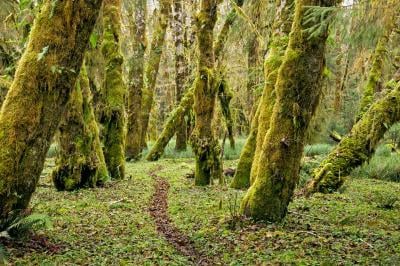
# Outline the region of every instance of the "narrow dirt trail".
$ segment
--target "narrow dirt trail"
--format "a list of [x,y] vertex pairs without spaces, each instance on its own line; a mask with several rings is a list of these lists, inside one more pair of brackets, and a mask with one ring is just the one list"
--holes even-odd
[[182,232],[175,226],[173,224],[168,213],[168,191],[170,187],[169,182],[155,173],[161,169],[159,168],[152,170],[149,174],[154,180],[155,191],[152,197],[149,209],[149,211],[155,222],[158,233],[164,236],[167,241],[178,251],[185,256],[196,265],[211,265],[207,258],[197,251],[189,237]]

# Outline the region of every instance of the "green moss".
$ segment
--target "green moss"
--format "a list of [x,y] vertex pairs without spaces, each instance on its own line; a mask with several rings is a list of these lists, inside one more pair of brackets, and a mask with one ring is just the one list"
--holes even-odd
[[75,84],[83,59],[85,50],[99,11],[102,1],[69,1],[46,1],[36,19],[32,29],[26,49],[18,65],[14,79],[0,113],[0,179],[4,185],[0,189],[0,219],[7,216],[12,210],[21,210],[27,208],[41,173],[47,152],[60,120],[62,116],[70,94]]
[[186,93],[179,104],[170,114],[163,128],[163,130],[156,142],[151,149],[146,157],[146,160],[151,161],[157,161],[163,155],[165,148],[168,144],[172,137],[174,136],[178,122],[183,118],[184,114],[188,112],[192,108],[193,102],[193,94],[194,88],[190,88]]
[[374,153],[375,149],[387,130],[395,123],[400,120],[400,83],[396,88],[381,99],[372,104],[364,115],[354,126],[349,134],[345,136],[335,149],[333,150],[314,172],[313,180],[308,184],[307,189],[308,194],[316,192],[322,192],[327,193],[335,191],[342,185],[346,178],[354,168],[361,165],[365,162],[369,160]]
[[73,190],[86,187],[95,187],[103,184],[109,179],[103,152],[100,141],[98,125],[95,119],[92,103],[92,98],[89,86],[89,82],[84,65],[81,70],[80,79],[72,93],[63,118],[61,122],[58,135],[59,149],[56,162],[57,167],[52,174],[53,182],[58,190]]
[[389,41],[389,37],[391,30],[386,30],[386,32],[379,40],[375,49],[373,56],[371,69],[369,73],[367,83],[364,89],[363,94],[361,99],[359,112],[356,118],[357,122],[363,116],[374,101],[375,97],[375,93],[380,91],[382,86],[382,77],[385,64],[384,63],[385,58],[386,54],[386,46]]
[[[269,124],[263,126],[264,120],[260,119],[259,132],[261,127],[269,127],[263,142],[256,145],[262,145],[259,159],[252,164],[257,166],[257,172],[253,182],[242,201],[240,212],[257,220],[280,221],[286,216],[289,203],[292,199],[293,193],[299,179],[300,164],[303,152],[307,129],[318,104],[321,93],[320,81],[324,67],[325,41],[327,36],[326,31],[316,38],[310,38],[304,30],[314,25],[305,25],[303,21],[305,6],[319,5],[320,1],[302,0],[296,0],[296,11],[289,39],[288,47],[279,70],[275,86],[276,98]],[[324,6],[334,5],[334,1],[325,1]],[[319,23],[315,19],[312,23]]]
[[106,0],[104,6],[103,28],[104,28],[102,48],[102,53],[105,59],[106,67],[106,71],[104,91],[102,94],[104,103],[100,121],[103,125],[102,138],[104,146],[104,153],[105,159],[111,178],[118,179],[123,179],[125,175],[125,146],[126,128],[125,105],[126,87],[123,80],[122,73],[122,69],[123,59],[120,50],[121,27],[120,14],[121,2],[118,0]]

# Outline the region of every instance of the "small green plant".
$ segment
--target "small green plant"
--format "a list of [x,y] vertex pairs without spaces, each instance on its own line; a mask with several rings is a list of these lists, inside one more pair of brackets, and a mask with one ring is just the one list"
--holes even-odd
[[235,192],[233,196],[231,195],[229,196],[231,196],[228,200],[229,215],[228,228],[232,230],[234,230],[237,226],[240,221],[241,217],[239,210],[240,205],[237,192]]
[[0,238],[19,239],[24,239],[28,237],[30,233],[36,230],[47,229],[52,228],[52,223],[50,219],[47,215],[41,214],[33,214],[25,215],[17,213],[18,214],[13,214],[8,218],[0,221]]
[[377,191],[373,197],[373,200],[376,205],[378,208],[390,210],[394,208],[395,204],[400,201],[400,199],[398,195],[394,193],[392,193],[385,191]]

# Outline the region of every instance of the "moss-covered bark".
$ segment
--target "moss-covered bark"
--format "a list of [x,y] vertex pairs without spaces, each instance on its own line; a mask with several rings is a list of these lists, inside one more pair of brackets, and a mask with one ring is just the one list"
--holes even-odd
[[134,18],[135,24],[133,22],[130,30],[133,37],[133,53],[128,63],[129,64],[128,103],[128,125],[126,147],[126,156],[128,160],[135,160],[139,158],[141,150],[140,119],[142,100],[144,65],[145,64],[144,57],[147,44],[146,35],[146,24],[147,2],[146,0],[135,1],[134,10]]
[[[152,161],[156,161],[161,157],[164,152],[165,148],[168,144],[170,140],[174,135],[181,119],[184,119],[184,115],[188,113],[192,107],[193,103],[193,89],[189,89],[184,95],[180,103],[171,113],[163,128],[163,130],[159,137],[147,156],[146,159]],[[215,53],[215,58],[220,59],[222,54],[223,48],[222,46],[225,45],[228,34],[230,27],[233,23],[232,19],[236,19],[236,11],[231,11],[234,15],[230,15],[226,17],[224,23],[223,27],[218,36],[215,45],[216,47],[221,46],[221,47],[215,50],[219,51]],[[243,4],[243,1],[238,1],[237,4]],[[193,81],[189,79],[190,85]],[[226,119],[226,121],[230,121],[230,119]],[[219,81],[215,84],[220,84]]]
[[202,0],[201,3],[200,11],[197,17],[197,36],[198,58],[196,79],[194,83],[194,110],[196,123],[191,136],[191,143],[195,156],[196,167],[195,170],[195,185],[209,185],[213,178],[222,178],[222,164],[220,156],[221,150],[218,142],[213,133],[212,123],[219,81],[215,77],[215,62],[213,42],[213,32],[217,17],[217,12],[218,0]]
[[149,119],[151,111],[154,101],[154,92],[159,69],[160,62],[164,44],[166,32],[171,11],[171,0],[160,0],[160,8],[157,20],[155,25],[152,39],[149,53],[147,61],[145,65],[144,80],[144,86],[142,98],[142,108],[140,116],[141,121],[140,124],[141,136],[140,143],[142,148],[146,146],[146,136],[149,123]]
[[[253,182],[258,173],[258,164],[252,162],[257,162],[260,157],[264,139],[269,129],[272,112],[276,97],[275,86],[278,73],[288,42],[288,37],[290,30],[294,5],[294,0],[289,0],[285,1],[278,1],[277,18],[273,27],[273,34],[269,53],[265,62],[264,70],[265,72],[265,83],[262,95],[257,112],[258,113],[252,125],[245,148],[240,157],[238,167],[233,181],[232,186],[239,189],[246,188]],[[255,140],[253,135],[256,135]],[[246,187],[241,186],[246,184]]]
[[121,25],[120,12],[121,4],[120,0],[104,0],[103,26],[104,28],[102,48],[102,53],[105,59],[106,67],[106,71],[104,91],[102,94],[104,105],[102,112],[100,121],[103,125],[102,132],[102,138],[104,146],[104,154],[108,170],[112,179],[122,179],[125,175],[125,141],[126,127],[125,102],[126,88],[122,76],[122,70],[123,58],[120,51],[120,43]]
[[146,157],[146,160],[151,161],[157,161],[161,157],[163,153],[165,148],[170,140],[174,135],[176,131],[176,126],[178,122],[177,121],[183,117],[185,113],[189,111],[193,104],[193,89],[189,89],[184,96],[179,104],[170,114],[168,118],[161,134]]
[[4,101],[7,93],[11,85],[11,82],[4,78],[1,78],[0,76],[0,108]]
[[[183,6],[183,0],[174,0],[174,33],[175,55],[175,76],[176,98],[176,102],[179,103],[183,96],[187,77],[188,73],[188,69],[187,62],[185,58],[185,51],[184,47],[185,37],[184,23]],[[176,141],[175,150],[180,151],[186,150],[187,146],[187,133],[186,122],[183,116],[177,124],[176,135]]]
[[[261,104],[258,104],[258,106],[252,122],[249,134],[247,138],[244,146],[241,152],[239,160],[235,174],[230,187],[237,189],[247,189],[250,185],[250,174],[255,152],[256,146],[257,133],[258,131],[259,115],[261,107]],[[260,103],[262,100],[261,96]]]
[[384,63],[385,58],[387,50],[386,51],[386,46],[389,41],[389,37],[392,29],[386,31],[384,35],[380,37],[374,52],[372,59],[372,65],[368,75],[367,83],[364,89],[360,104],[360,108],[356,120],[357,121],[362,117],[374,101],[375,97],[375,93],[381,91],[383,79],[383,73],[385,64]]
[[74,86],[83,61],[84,53],[87,46],[89,37],[95,23],[102,0],[68,0],[55,2],[48,0],[43,3],[41,11],[34,23],[26,49],[19,63],[15,76],[0,113],[0,219],[5,218],[13,211],[23,210],[28,206],[31,196],[34,192],[43,167],[47,151],[63,114],[70,94]]
[[387,131],[392,125],[400,120],[400,83],[398,79],[396,82],[392,82],[395,86],[387,95],[373,103],[364,115],[353,127],[350,133],[342,139],[336,147],[318,167],[314,171],[313,178],[306,188],[306,193],[309,194],[316,192],[328,193],[336,191],[343,183],[352,170],[357,167],[368,161],[374,153],[376,147]]
[[59,149],[56,161],[56,167],[52,174],[53,181],[57,190],[65,190],[69,191],[81,188],[101,186],[108,180],[108,173],[100,140],[99,133],[99,129],[96,121],[92,104],[92,98],[89,86],[89,82],[84,65],[81,70],[80,77],[73,91],[72,92],[59,128],[58,139]]
[[[288,45],[282,64],[279,70],[275,87],[276,95],[276,100],[273,110],[268,132],[264,139],[261,154],[258,161],[253,162],[258,165],[258,173],[253,183],[243,199],[241,206],[241,212],[246,215],[258,220],[279,221],[283,219],[287,212],[287,208],[298,180],[299,169],[305,142],[307,129],[318,104],[321,91],[320,81],[324,67],[325,42],[327,37],[327,27],[322,26],[327,21],[320,21],[321,17],[314,13],[316,9],[309,7],[318,5],[327,6],[332,6],[336,1],[296,0],[296,10]],[[317,35],[306,31],[319,23],[322,27]],[[303,20],[305,13],[320,19]],[[259,128],[264,121],[260,120]]]

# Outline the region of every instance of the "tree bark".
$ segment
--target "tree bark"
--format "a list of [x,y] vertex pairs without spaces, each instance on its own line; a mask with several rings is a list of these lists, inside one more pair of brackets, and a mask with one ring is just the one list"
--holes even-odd
[[248,188],[253,182],[258,173],[258,161],[260,157],[262,149],[262,144],[270,126],[270,121],[276,96],[275,87],[279,68],[280,68],[287,45],[287,41],[290,30],[293,12],[293,8],[294,0],[287,0],[279,2],[277,13],[277,19],[274,24],[272,40],[269,53],[265,62],[265,83],[262,97],[261,98],[256,116],[253,119],[252,127],[250,130],[249,138],[241,154],[232,185],[235,188],[239,189]]
[[108,170],[112,179],[123,179],[125,175],[125,151],[126,121],[125,106],[126,88],[122,76],[122,72],[123,58],[120,51],[120,45],[121,23],[120,12],[121,4],[120,0],[104,0],[104,6],[103,25],[104,29],[103,36],[102,53],[105,59],[106,70],[104,91],[102,94],[104,106],[101,115],[100,121],[103,125],[102,132],[102,138],[104,146],[104,154]]
[[345,137],[341,141],[336,147],[319,166],[314,172],[313,177],[306,188],[306,194],[309,195],[316,192],[329,193],[336,191],[344,183],[345,179],[353,169],[369,160],[374,153],[379,142],[391,126],[400,120],[400,84],[399,80],[394,80],[387,85],[393,88],[387,88],[388,93],[382,98],[373,103],[363,116],[353,127],[350,133]]
[[69,0],[53,2],[48,0],[44,3],[32,29],[27,47],[19,63],[16,74],[1,110],[0,117],[0,219],[6,218],[12,211],[20,211],[27,208],[42,171],[47,151],[63,114],[70,94],[74,86],[81,67],[88,40],[96,20],[102,1],[90,0]]
[[146,37],[146,24],[147,4],[147,0],[140,0],[135,1],[134,10],[134,18],[135,23],[132,23],[131,34],[133,37],[133,54],[129,61],[129,75],[128,92],[129,96],[128,101],[128,128],[127,133],[126,154],[127,160],[135,160],[139,159],[141,150],[140,118],[142,101],[142,94],[144,77],[143,79],[145,61],[144,58],[147,44]]
[[[321,18],[315,14],[319,9],[312,9],[312,6],[331,6],[335,4],[334,0],[327,1],[313,0],[296,0],[296,10],[288,45],[282,64],[279,69],[275,87],[276,101],[273,109],[268,132],[264,139],[261,154],[258,161],[253,162],[258,165],[258,172],[253,184],[247,192],[241,204],[241,211],[244,215],[249,216],[257,220],[280,221],[285,217],[288,205],[292,198],[295,187],[298,182],[298,177],[308,126],[318,104],[321,91],[320,81],[325,64],[325,42],[328,35],[327,28],[321,25],[329,22],[318,19],[308,20],[302,20],[306,15]],[[306,31],[316,25],[322,26],[317,33]],[[264,121],[259,119],[260,127]]]
[[59,148],[58,155],[56,161],[56,168],[52,174],[53,181],[57,189],[70,191],[82,188],[101,186],[108,180],[108,173],[102,148],[99,135],[99,129],[96,121],[92,104],[92,98],[89,86],[89,82],[85,66],[81,69],[80,77],[71,95],[64,115],[59,128],[58,138]]
[[[193,88],[189,88],[182,98],[182,100],[176,108],[172,111],[170,116],[164,125],[163,130],[161,134],[147,156],[146,159],[150,161],[155,161],[159,159],[162,155],[171,138],[174,136],[178,123],[182,119],[184,119],[184,115],[189,112],[192,107],[193,103]],[[215,58],[220,59],[222,54],[223,48],[221,45],[225,45],[228,35],[230,27],[233,23],[232,19],[236,18],[236,11],[232,10],[229,14],[225,19],[222,29],[219,34],[215,46],[219,48],[216,49]],[[189,78],[189,84],[193,83]],[[238,4],[242,3],[241,1],[237,1]],[[231,118],[226,121],[231,121]],[[192,45],[194,43],[191,41]]]
[[153,34],[149,55],[145,66],[144,79],[144,88],[142,96],[142,108],[140,116],[141,122],[141,132],[140,139],[141,149],[146,146],[146,138],[147,130],[149,125],[149,121],[151,110],[153,106],[154,100],[154,94],[156,82],[158,74],[161,57],[165,40],[166,31],[171,11],[171,0],[160,0],[160,9]]
[[222,180],[222,164],[220,156],[221,150],[218,141],[213,134],[212,122],[214,114],[215,102],[217,94],[218,84],[215,75],[215,62],[213,42],[213,35],[214,28],[217,18],[217,12],[218,0],[202,0],[201,3],[200,11],[197,17],[197,38],[198,58],[196,79],[194,83],[194,110],[196,123],[191,136],[191,143],[195,157],[196,166],[195,171],[195,184],[200,186],[209,185],[214,177]]
[[[175,75],[176,97],[176,102],[179,103],[183,96],[187,77],[188,71],[187,62],[185,59],[185,55],[184,44],[185,40],[184,21],[183,11],[182,4],[182,0],[174,0],[174,32],[175,54]],[[187,146],[187,134],[186,122],[183,115],[177,125],[176,134],[176,141],[175,150],[180,151],[186,150]]]

